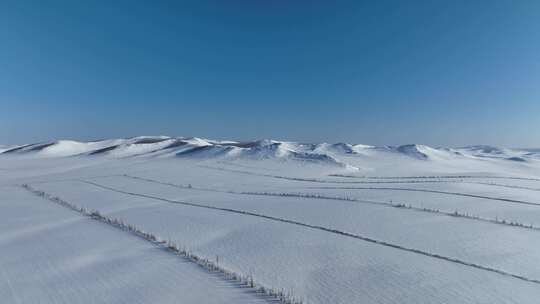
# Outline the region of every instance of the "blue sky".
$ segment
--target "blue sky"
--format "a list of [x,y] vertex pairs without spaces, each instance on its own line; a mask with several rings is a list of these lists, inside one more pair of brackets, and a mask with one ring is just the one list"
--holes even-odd
[[271,138],[309,142],[347,142],[373,144],[420,143],[437,146],[457,146],[475,144],[528,147],[540,146],[540,1],[264,1],[260,0],[184,1],[45,1],[5,0],[0,5],[0,143],[13,144],[61,138],[90,139],[156,134],[235,139]]

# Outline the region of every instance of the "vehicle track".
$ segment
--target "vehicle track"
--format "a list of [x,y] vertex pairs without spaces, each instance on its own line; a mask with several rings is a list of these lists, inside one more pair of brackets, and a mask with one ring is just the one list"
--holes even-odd
[[81,180],[81,182],[111,191],[137,197],[141,197],[161,201],[166,203],[182,205],[214,210],[243,215],[251,216],[261,218],[272,221],[285,223],[307,228],[326,232],[351,238],[386,247],[417,254],[461,265],[486,271],[518,279],[524,281],[540,285],[540,280],[526,277],[522,275],[512,273],[502,270],[465,261],[455,258],[449,257],[434,253],[429,252],[388,242],[357,234],[317,225],[305,223],[294,220],[241,210],[229,208],[218,207],[209,205],[185,201],[173,200],[145,194],[122,190],[93,182]]

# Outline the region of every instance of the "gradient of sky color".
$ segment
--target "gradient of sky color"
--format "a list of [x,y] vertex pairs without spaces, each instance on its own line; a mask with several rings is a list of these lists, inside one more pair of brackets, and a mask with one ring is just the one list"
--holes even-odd
[[540,1],[339,1],[234,0],[194,1],[104,1],[49,1],[4,0],[0,4],[0,143],[15,144],[61,138],[90,139],[144,135],[196,136],[209,138],[242,139],[271,138],[309,142],[346,142],[383,145],[388,144],[421,143],[436,146],[458,146],[476,144],[521,147],[540,147]]

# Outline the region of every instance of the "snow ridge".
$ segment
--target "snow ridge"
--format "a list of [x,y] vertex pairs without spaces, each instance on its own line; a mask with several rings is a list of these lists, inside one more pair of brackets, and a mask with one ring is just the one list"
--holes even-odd
[[377,147],[358,144],[340,143],[330,144],[326,143],[312,144],[272,140],[268,139],[244,142],[230,141],[219,141],[193,137],[143,136],[124,139],[111,139],[86,142],[70,140],[61,140],[17,146],[0,146],[0,154],[37,157],[101,156],[117,158],[134,157],[179,157],[201,159],[217,158],[262,160],[268,159],[314,163],[344,168],[357,169],[343,160],[344,157],[364,157],[368,155],[383,155],[387,153],[399,154],[416,160],[431,161],[449,160],[457,158],[476,159],[499,159],[517,162],[527,162],[540,159],[540,153],[534,149],[504,149],[488,146],[470,146],[453,149],[449,148],[435,148],[418,144],[411,144],[394,147],[390,146],[382,147]]

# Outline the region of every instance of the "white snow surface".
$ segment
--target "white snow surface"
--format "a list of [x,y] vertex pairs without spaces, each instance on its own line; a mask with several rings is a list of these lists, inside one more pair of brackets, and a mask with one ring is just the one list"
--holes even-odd
[[199,267],[131,235],[50,203],[27,192],[20,187],[5,186],[0,193],[0,230],[0,298],[2,303],[192,303],[268,303],[263,299],[246,293],[212,273],[203,270]]
[[357,144],[315,144],[268,140],[245,142],[159,136],[142,136],[137,138],[81,142],[63,140],[0,149],[0,229],[0,298],[10,303],[256,303],[266,300],[145,241],[125,232],[88,218],[24,191],[20,184],[26,184],[71,203],[135,225],[163,239],[171,240],[202,257],[219,260],[220,265],[235,272],[251,276],[262,285],[289,291],[308,303],[537,303],[540,292],[540,157],[537,149],[513,149],[478,146],[455,148],[436,148],[420,145],[376,147]]

